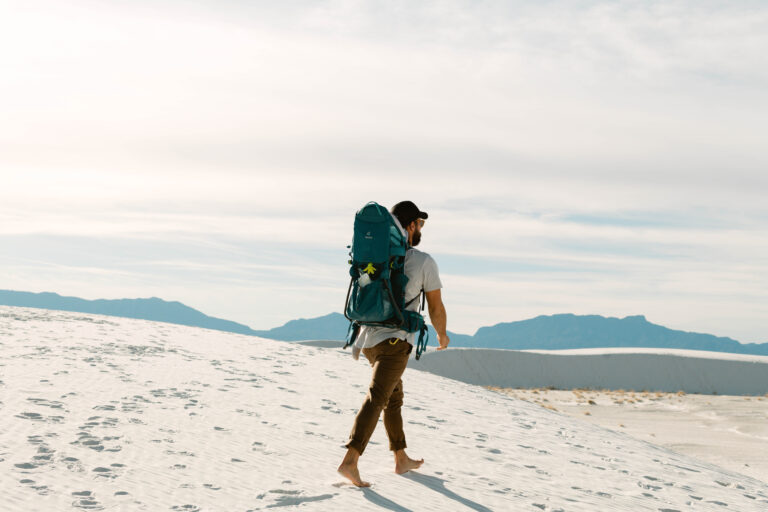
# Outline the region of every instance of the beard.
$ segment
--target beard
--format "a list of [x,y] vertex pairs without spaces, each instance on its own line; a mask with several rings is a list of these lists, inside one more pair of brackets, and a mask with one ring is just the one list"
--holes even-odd
[[412,242],[411,244],[413,247],[418,246],[421,240],[421,232],[419,231],[414,231],[412,238]]

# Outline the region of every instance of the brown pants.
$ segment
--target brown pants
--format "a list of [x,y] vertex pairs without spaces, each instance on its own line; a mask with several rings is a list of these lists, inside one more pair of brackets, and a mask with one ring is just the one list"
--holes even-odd
[[390,450],[394,451],[406,448],[406,444],[401,413],[404,395],[401,377],[407,365],[412,347],[408,342],[392,337],[362,351],[373,367],[373,373],[367,396],[356,418],[346,447],[355,449],[362,455],[376,426],[380,415],[384,411],[384,423],[390,445]]

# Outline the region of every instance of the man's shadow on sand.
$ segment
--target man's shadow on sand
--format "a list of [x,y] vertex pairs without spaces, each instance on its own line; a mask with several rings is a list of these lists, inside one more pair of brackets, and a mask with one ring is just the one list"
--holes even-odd
[[364,496],[368,501],[385,509],[395,512],[414,512],[410,509],[406,508],[387,498],[381,495],[369,487],[365,488],[361,488]]
[[[401,476],[410,480],[423,485],[429,489],[442,494],[448,498],[458,502],[467,507],[478,512],[493,512],[492,510],[480,504],[459,495],[445,487],[445,480],[433,476],[412,472],[410,472]],[[394,512],[411,512],[410,510],[389,499],[382,496],[369,488],[362,488],[363,492],[366,499],[377,505]]]

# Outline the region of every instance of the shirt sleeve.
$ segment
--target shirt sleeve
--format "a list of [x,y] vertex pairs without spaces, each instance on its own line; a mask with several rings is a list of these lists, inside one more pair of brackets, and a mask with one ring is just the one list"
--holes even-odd
[[430,292],[442,288],[442,284],[439,275],[438,267],[435,261],[431,256],[427,256],[423,268],[424,273],[423,284],[423,288],[425,292]]

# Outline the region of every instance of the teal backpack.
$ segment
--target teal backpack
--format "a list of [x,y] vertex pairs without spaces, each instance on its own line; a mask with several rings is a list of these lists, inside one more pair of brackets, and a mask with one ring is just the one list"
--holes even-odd
[[354,234],[350,254],[350,283],[347,294],[344,313],[350,323],[345,348],[353,344],[362,326],[380,326],[401,329],[407,332],[419,332],[416,354],[417,360],[424,351],[428,341],[428,331],[422,314],[405,309],[421,296],[422,300],[420,311],[424,309],[424,291],[406,303],[405,290],[408,279],[404,272],[405,255],[410,244],[390,212],[376,202],[370,202],[356,213],[354,224]]

